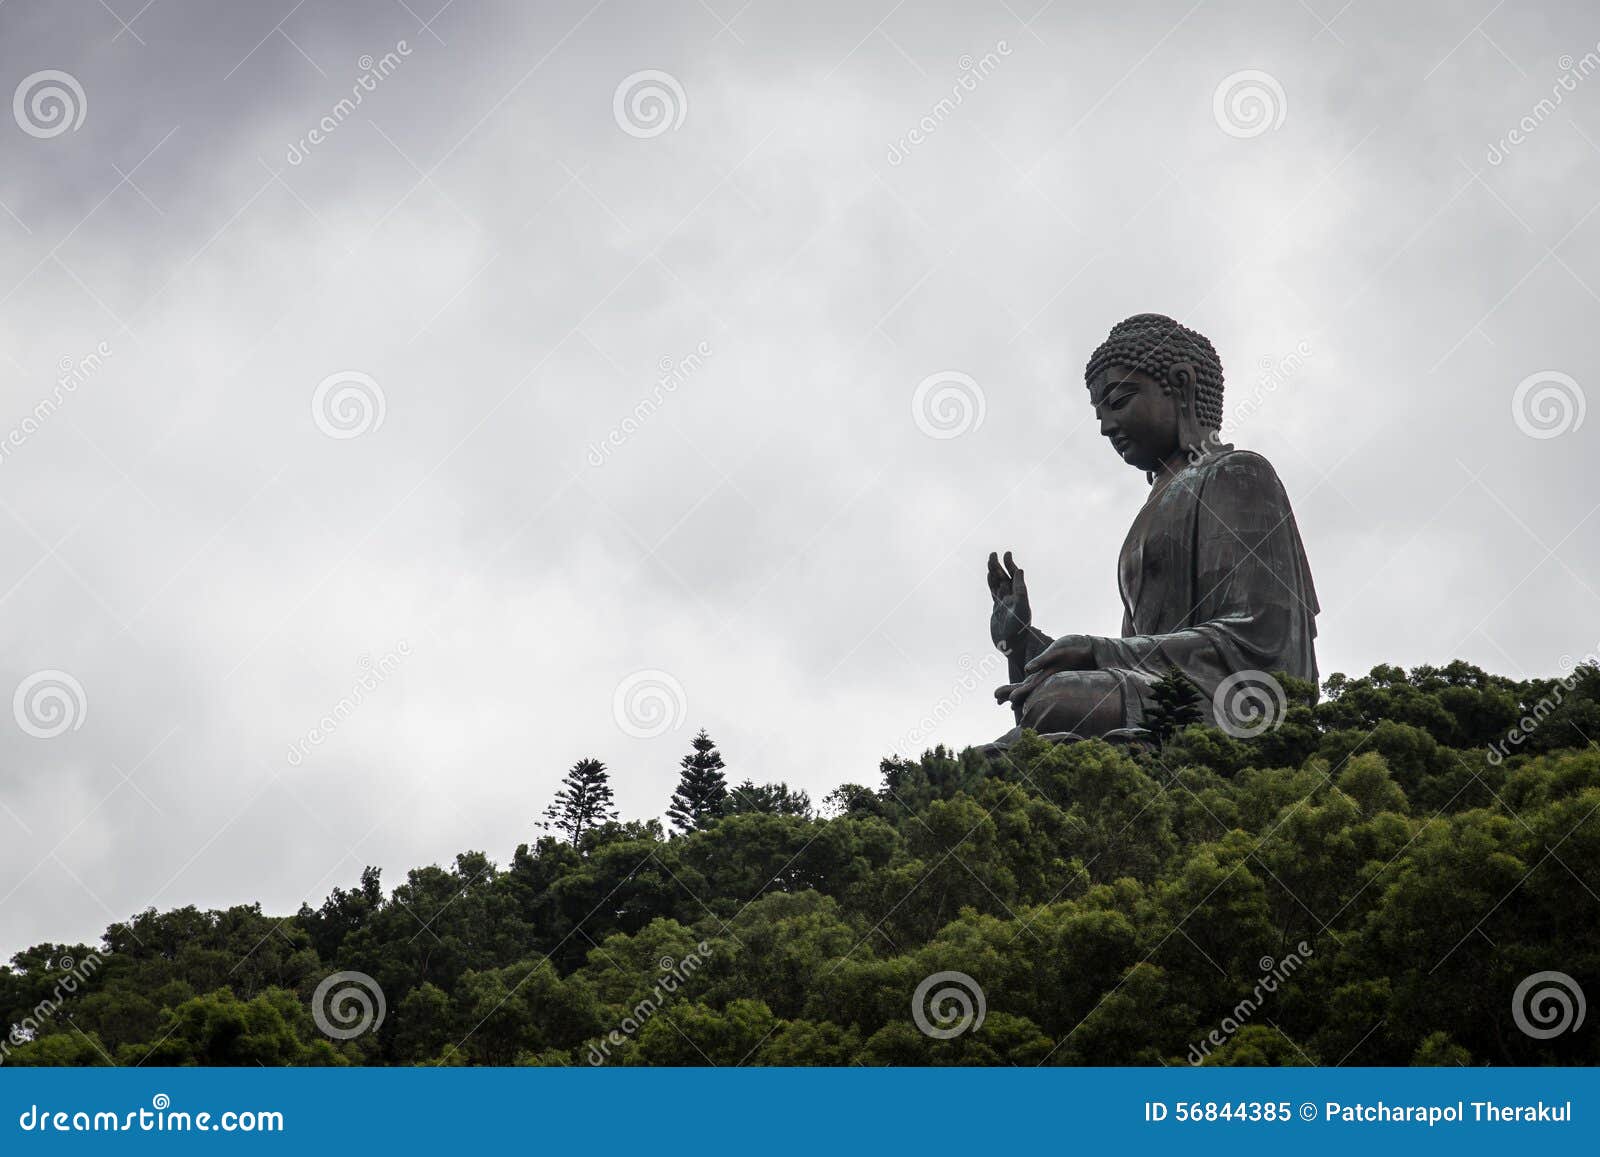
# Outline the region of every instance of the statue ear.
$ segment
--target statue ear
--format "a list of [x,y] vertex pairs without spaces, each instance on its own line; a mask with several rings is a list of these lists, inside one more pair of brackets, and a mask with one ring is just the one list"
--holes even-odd
[[1187,407],[1193,408],[1193,393],[1196,379],[1192,364],[1180,361],[1172,364],[1167,371],[1167,379],[1171,386],[1178,394],[1181,402]]
[[1196,374],[1191,363],[1179,361],[1169,366],[1167,372],[1167,386],[1174,395],[1178,408],[1180,445],[1186,452],[1204,454],[1205,435],[1198,417],[1195,394],[1197,383]]

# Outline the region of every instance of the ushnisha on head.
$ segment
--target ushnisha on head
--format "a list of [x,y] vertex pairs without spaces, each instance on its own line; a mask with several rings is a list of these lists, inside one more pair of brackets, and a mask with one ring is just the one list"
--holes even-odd
[[1164,468],[1174,470],[1222,446],[1218,434],[1222,420],[1223,374],[1220,360],[1211,342],[1200,333],[1160,314],[1139,314],[1118,323],[1086,363],[1085,378],[1102,430],[1124,461],[1152,474]]

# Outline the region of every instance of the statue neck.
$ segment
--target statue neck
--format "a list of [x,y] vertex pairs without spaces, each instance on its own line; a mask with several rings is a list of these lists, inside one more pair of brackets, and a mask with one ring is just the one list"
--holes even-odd
[[1220,432],[1209,429],[1197,445],[1176,447],[1154,471],[1146,472],[1153,492],[1163,489],[1177,474],[1193,465],[1197,465],[1211,455],[1232,450],[1232,445],[1220,442]]

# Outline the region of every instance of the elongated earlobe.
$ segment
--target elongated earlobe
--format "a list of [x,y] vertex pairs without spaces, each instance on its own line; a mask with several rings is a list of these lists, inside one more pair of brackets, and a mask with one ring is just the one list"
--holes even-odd
[[1167,380],[1171,387],[1177,408],[1179,444],[1181,450],[1193,460],[1197,454],[1203,456],[1206,437],[1198,416],[1196,395],[1197,379],[1192,365],[1186,362],[1175,362],[1167,370]]

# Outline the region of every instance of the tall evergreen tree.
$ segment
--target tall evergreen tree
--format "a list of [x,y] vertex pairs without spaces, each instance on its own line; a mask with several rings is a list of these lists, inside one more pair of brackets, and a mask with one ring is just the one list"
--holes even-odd
[[1168,671],[1151,686],[1152,706],[1146,713],[1144,725],[1157,745],[1164,744],[1167,739],[1187,725],[1203,721],[1202,696],[1198,688],[1177,667],[1169,667]]
[[585,758],[579,760],[568,772],[552,803],[544,813],[544,826],[547,830],[553,827],[563,833],[576,846],[583,833],[599,823],[618,818],[613,802],[613,795],[605,765],[597,759]]
[[728,795],[723,760],[705,729],[701,729],[692,742],[693,751],[682,758],[680,778],[667,813],[676,828],[685,832],[705,827],[726,812]]

